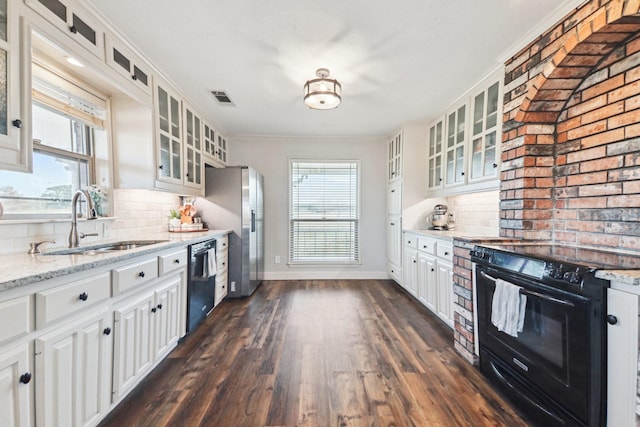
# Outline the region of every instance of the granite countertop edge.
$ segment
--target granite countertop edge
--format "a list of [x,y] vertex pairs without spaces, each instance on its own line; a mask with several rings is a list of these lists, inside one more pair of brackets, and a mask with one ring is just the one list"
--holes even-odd
[[75,273],[103,266],[173,248],[197,243],[230,234],[231,230],[210,230],[201,232],[177,233],[167,232],[141,236],[133,236],[126,238],[104,240],[92,242],[84,246],[128,240],[162,240],[162,242],[129,250],[91,255],[47,255],[47,252],[54,252],[62,248],[52,249],[37,255],[31,255],[24,253],[0,255],[0,277],[4,280],[0,281],[0,292]]

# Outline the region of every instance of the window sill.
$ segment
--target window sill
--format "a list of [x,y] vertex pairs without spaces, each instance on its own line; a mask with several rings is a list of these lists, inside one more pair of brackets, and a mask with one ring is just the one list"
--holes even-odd
[[350,268],[358,268],[362,266],[361,262],[330,263],[326,263],[316,262],[317,263],[309,262],[297,262],[293,263],[291,262],[287,262],[288,267],[296,268],[301,267],[301,268],[310,267],[316,267],[335,268],[339,267]]
[[[67,223],[71,221],[70,217],[65,218],[28,218],[22,219],[0,218],[0,225],[23,224],[29,224],[52,223]],[[117,217],[100,217],[95,220],[90,221],[112,221],[118,219]],[[84,222],[89,220],[82,218],[78,218],[77,222]]]

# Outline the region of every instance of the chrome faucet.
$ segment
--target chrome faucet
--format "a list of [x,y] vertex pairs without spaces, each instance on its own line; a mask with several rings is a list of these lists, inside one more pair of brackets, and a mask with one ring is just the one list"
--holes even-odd
[[71,229],[69,237],[69,248],[74,248],[79,246],[79,240],[86,236],[83,232],[81,237],[79,236],[77,228],[77,205],[79,197],[83,195],[87,203],[87,219],[90,220],[97,219],[97,217],[93,202],[89,194],[86,190],[76,190],[72,198],[72,220]]

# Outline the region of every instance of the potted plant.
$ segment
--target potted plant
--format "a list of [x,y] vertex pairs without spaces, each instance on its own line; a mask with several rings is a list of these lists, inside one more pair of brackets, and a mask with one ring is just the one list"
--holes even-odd
[[173,231],[176,229],[180,229],[181,223],[181,216],[179,211],[175,209],[171,209],[170,211],[168,224],[169,222],[169,231]]

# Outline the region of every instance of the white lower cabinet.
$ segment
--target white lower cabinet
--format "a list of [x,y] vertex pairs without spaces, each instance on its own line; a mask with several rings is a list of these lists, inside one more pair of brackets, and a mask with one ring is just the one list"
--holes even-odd
[[452,246],[450,241],[441,239],[427,237],[406,231],[403,236],[403,287],[449,326],[453,328],[453,281]]
[[33,389],[31,361],[29,343],[23,343],[0,353],[0,425],[4,427],[20,427],[32,425],[32,395]]
[[418,257],[418,298],[422,304],[434,312],[436,311],[436,288],[434,285],[437,279],[436,272],[436,262],[434,257],[419,252]]
[[124,305],[114,310],[114,360],[112,402],[116,401],[125,394],[162,358],[175,346],[181,335],[181,319],[183,312],[182,305],[182,274],[169,277],[149,289],[135,296],[128,298]]
[[453,270],[452,263],[438,259],[437,264],[437,309],[436,314],[446,323],[451,327],[453,327],[453,312],[452,308],[453,288]]
[[35,340],[36,380],[36,422],[38,426],[85,426],[96,425],[105,413],[109,405],[109,397],[111,386],[110,376],[112,357],[111,314],[107,306],[91,315],[71,322],[62,327],[58,327]]

